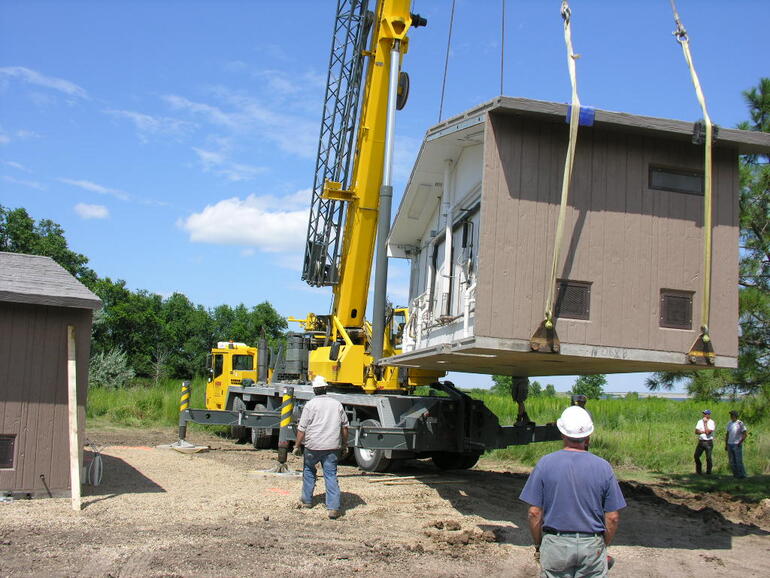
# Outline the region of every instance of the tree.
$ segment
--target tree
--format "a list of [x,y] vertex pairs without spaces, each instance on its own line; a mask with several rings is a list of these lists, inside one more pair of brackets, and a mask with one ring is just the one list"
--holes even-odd
[[129,366],[126,353],[116,348],[105,352],[101,352],[92,356],[89,363],[89,387],[120,388],[130,385],[131,381],[135,376],[134,370]]
[[87,267],[88,259],[83,255],[69,249],[62,227],[51,220],[45,219],[37,223],[29,215],[25,209],[21,208],[11,210],[0,205],[0,251],[46,256],[50,257],[88,287],[92,288],[97,278],[95,272]]
[[529,397],[540,397],[542,394],[542,386],[538,381],[534,380],[529,382],[528,393]]
[[543,396],[546,397],[554,397],[556,396],[556,392],[555,388],[553,384],[547,384],[543,392]]
[[[657,373],[647,380],[647,385],[651,390],[670,389],[677,383],[684,383],[689,393],[702,399],[713,399],[727,395],[735,397],[739,393],[754,395],[763,401],[761,406],[770,402],[770,328],[770,159],[767,155],[746,155],[740,159],[740,226],[739,317],[740,328],[738,369],[732,372],[718,370],[711,372]],[[738,129],[770,132],[770,78],[761,78],[758,86],[743,92],[748,107],[750,120],[739,124]]]
[[607,383],[606,377],[600,373],[596,375],[584,375],[578,377],[571,391],[572,395],[584,395],[589,399],[599,399],[603,393],[603,388]]
[[491,387],[491,391],[495,394],[509,396],[511,395],[512,380],[512,376],[498,375],[492,375],[493,386]]

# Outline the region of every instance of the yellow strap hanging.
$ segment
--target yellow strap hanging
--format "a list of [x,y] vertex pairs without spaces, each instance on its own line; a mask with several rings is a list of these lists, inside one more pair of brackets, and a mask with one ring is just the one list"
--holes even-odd
[[693,61],[689,45],[689,38],[687,32],[682,23],[674,0],[670,0],[676,26],[673,34],[682,47],[685,59],[688,66],[697,97],[703,113],[705,125],[704,191],[704,241],[703,286],[701,317],[701,334],[694,343],[689,352],[688,357],[691,362],[696,363],[701,360],[713,365],[715,356],[709,332],[711,277],[712,271],[712,154],[713,126],[707,111],[705,99]]
[[542,345],[548,344],[553,352],[558,352],[560,347],[558,337],[555,332],[553,314],[558,266],[560,258],[563,233],[570,186],[572,177],[579,123],[580,109],[580,102],[577,91],[576,68],[575,60],[580,57],[574,53],[571,32],[571,11],[567,0],[562,0],[561,13],[564,23],[564,35],[567,52],[567,60],[572,90],[568,148],[565,160],[559,213],[556,230],[550,277],[546,297],[544,320],[533,335],[530,341],[530,345],[533,350],[539,351]]

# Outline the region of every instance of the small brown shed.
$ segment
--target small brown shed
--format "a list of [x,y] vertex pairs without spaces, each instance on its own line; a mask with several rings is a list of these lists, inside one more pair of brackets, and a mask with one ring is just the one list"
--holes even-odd
[[70,492],[70,461],[68,391],[68,327],[74,327],[76,359],[78,422],[78,449],[83,447],[92,318],[93,311],[101,307],[100,299],[49,257],[0,252],[0,494],[40,496],[68,496]]
[[[561,342],[560,354],[532,352],[529,340],[542,321],[549,282],[569,127],[567,105],[502,96],[428,130],[389,237],[389,255],[411,260],[409,323],[402,354],[385,363],[430,369],[528,376],[688,369],[688,350],[699,335],[703,281],[704,147],[693,143],[693,123],[596,110],[589,126],[580,127],[558,272],[555,327]],[[713,255],[710,330],[718,368],[737,366],[738,292],[738,155],[770,151],[770,134],[720,128],[713,152]]]

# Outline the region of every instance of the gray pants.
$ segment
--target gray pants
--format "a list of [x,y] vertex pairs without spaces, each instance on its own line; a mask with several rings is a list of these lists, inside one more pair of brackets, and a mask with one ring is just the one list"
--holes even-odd
[[566,535],[544,534],[540,548],[541,578],[566,578],[599,577],[607,576],[607,556],[606,547],[603,536],[577,535]]

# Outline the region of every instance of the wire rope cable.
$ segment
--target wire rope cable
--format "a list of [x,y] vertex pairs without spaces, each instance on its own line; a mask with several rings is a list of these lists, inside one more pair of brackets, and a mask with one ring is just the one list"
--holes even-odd
[[505,16],[506,10],[506,0],[501,0],[501,45],[500,68],[500,95],[502,96],[504,93],[504,63],[505,41],[505,28],[506,20]]
[[702,341],[704,346],[700,352],[708,363],[713,363],[713,347],[709,333],[712,267],[712,149],[714,128],[707,110],[705,98],[694,64],[689,44],[689,36],[683,25],[674,0],[670,0],[676,26],[674,33],[677,42],[681,45],[698,101],[702,110],[705,126],[704,175],[704,225],[703,290],[701,309],[701,334],[691,349],[689,354],[692,359],[697,352],[698,342]]
[[453,27],[455,10],[456,0],[452,0],[452,5],[450,15],[450,20],[448,33],[448,37],[443,75],[441,95],[438,118],[438,122],[441,122],[443,114],[443,109],[448,67]]

